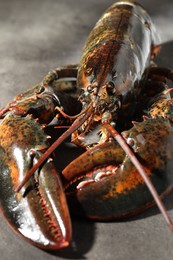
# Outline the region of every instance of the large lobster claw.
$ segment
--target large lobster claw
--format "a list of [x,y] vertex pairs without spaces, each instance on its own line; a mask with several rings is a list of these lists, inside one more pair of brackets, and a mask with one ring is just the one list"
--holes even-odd
[[15,231],[35,245],[45,249],[57,249],[67,246],[71,237],[71,223],[65,197],[62,186],[55,168],[51,160],[49,159],[38,169],[34,175],[21,190],[19,193],[15,193],[15,188],[19,184],[33,164],[38,161],[40,157],[47,147],[48,145],[46,136],[40,125],[30,116],[23,117],[15,115],[9,112],[3,120],[0,129],[0,166],[1,170],[0,181],[0,202],[2,211],[9,224],[10,224]]
[[[102,219],[107,220],[126,217],[133,215],[142,211],[150,206],[154,203],[153,198],[143,179],[136,168],[132,163],[130,158],[126,155],[118,143],[110,141],[96,146],[90,149],[69,164],[62,172],[68,183],[72,183],[73,180],[76,181],[76,175],[84,183],[77,184],[77,188],[72,190],[68,186],[69,192],[67,195],[71,209],[74,213],[77,212],[82,215],[95,219]],[[172,186],[172,168],[173,146],[172,126],[168,119],[161,117],[149,118],[139,123],[135,123],[133,127],[129,130],[122,132],[122,134],[131,147],[139,161],[141,162],[146,173],[152,182],[159,195],[163,197]],[[85,174],[86,178],[83,180],[81,177]]]

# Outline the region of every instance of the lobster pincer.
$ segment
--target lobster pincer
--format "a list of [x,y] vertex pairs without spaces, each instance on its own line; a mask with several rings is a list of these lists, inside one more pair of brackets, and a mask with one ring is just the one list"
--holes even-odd
[[[110,220],[123,218],[134,215],[146,209],[154,204],[154,200],[143,179],[139,174],[138,170],[134,166],[128,156],[126,156],[122,148],[116,143],[111,141],[90,149],[69,164],[62,172],[69,184],[76,181],[76,189],[71,189],[67,184],[67,197],[71,211],[76,214],[98,220]],[[173,179],[171,174],[172,170],[173,143],[172,128],[170,121],[166,118],[159,117],[154,119],[148,118],[142,122],[136,123],[132,128],[121,133],[142,165],[157,191],[163,198],[166,190],[171,187]],[[78,175],[78,182],[75,180]]]
[[37,161],[48,146],[48,142],[45,134],[40,125],[31,116],[21,117],[10,113],[2,120],[0,131],[0,160],[1,174],[0,179],[1,187],[0,191],[1,203],[1,208],[5,217],[14,230],[28,240],[39,247],[53,249],[63,247],[68,245],[71,235],[71,226],[66,200],[62,186],[52,161],[48,160],[34,175],[18,194],[15,189],[33,164]]
[[[62,83],[56,83],[51,79],[49,86],[42,82],[25,92],[17,96],[14,100],[1,110],[2,121],[0,127],[0,166],[1,170],[0,181],[1,185],[0,196],[1,209],[6,219],[12,228],[20,235],[38,247],[49,249],[55,249],[67,246],[71,238],[71,223],[63,187],[59,176],[51,158],[50,158],[36,171],[34,175],[18,194],[15,189],[23,179],[29,170],[40,158],[49,147],[49,137],[44,131],[47,125],[56,116],[57,112],[55,108],[57,106],[61,107],[66,98],[66,93],[62,94]],[[74,98],[68,96],[68,101],[74,105],[74,114],[79,109],[75,102]],[[69,80],[68,84],[72,90],[74,85]],[[57,121],[61,119],[57,115]],[[55,83],[54,89],[51,84]],[[69,112],[67,105],[66,112]]]

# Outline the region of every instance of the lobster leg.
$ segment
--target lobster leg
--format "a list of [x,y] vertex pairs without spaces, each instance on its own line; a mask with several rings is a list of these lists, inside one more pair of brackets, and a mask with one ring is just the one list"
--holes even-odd
[[[1,209],[10,226],[20,235],[30,242],[39,247],[46,249],[56,249],[64,247],[68,245],[71,238],[71,223],[66,200],[59,176],[52,161],[49,156],[40,166],[29,180],[23,187],[20,192],[16,193],[16,188],[25,177],[27,173],[40,159],[49,146],[48,139],[43,129],[57,116],[58,124],[61,125],[66,119],[61,116],[55,106],[63,108],[68,101],[65,111],[72,115],[80,112],[81,105],[75,97],[76,93],[75,78],[68,80],[52,79],[54,73],[50,73],[43,81],[24,93],[19,95],[5,108],[0,111],[0,115],[3,119],[0,125],[0,167],[1,171],[0,178],[0,203]],[[57,70],[62,78],[75,76],[76,69],[70,66],[65,68]]]
[[51,71],[44,77],[43,82],[43,86],[50,85],[56,80],[63,79],[61,78],[66,78],[67,76],[67,78],[71,77],[75,78],[77,77],[78,65],[68,65],[58,68],[55,69]]
[[54,70],[50,72],[44,77],[43,81],[26,91],[16,96],[13,101],[9,103],[6,107],[0,110],[0,118],[4,117],[8,111],[12,111],[13,114],[20,115],[24,116],[28,114],[32,114],[34,118],[38,118],[40,123],[49,123],[55,116],[55,107],[58,106],[63,108],[65,112],[71,114],[71,113],[75,114],[80,112],[81,108],[81,104],[77,100],[77,89],[76,85],[77,65],[68,65]]

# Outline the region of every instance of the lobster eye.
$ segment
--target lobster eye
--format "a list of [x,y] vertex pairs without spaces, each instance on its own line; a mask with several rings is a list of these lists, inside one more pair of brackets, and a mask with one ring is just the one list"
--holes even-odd
[[135,144],[135,142],[133,138],[128,138],[127,140],[127,144],[131,147],[133,147]]
[[108,95],[114,95],[115,93],[115,86],[113,82],[109,82],[106,86],[106,88]]

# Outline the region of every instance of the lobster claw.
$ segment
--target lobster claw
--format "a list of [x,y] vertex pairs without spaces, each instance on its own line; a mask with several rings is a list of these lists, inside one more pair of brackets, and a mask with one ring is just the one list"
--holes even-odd
[[37,122],[31,116],[22,117],[9,113],[2,121],[0,129],[0,165],[1,169],[0,182],[0,202],[2,211],[6,219],[10,225],[18,234],[22,236],[31,243],[39,247],[46,249],[57,249],[67,246],[71,237],[71,223],[64,193],[59,177],[54,166],[53,162],[49,159],[38,169],[34,175],[18,193],[15,190],[28,171],[32,166],[41,156],[48,144],[45,133]]
[[[145,209],[154,204],[153,198],[143,179],[136,168],[132,163],[130,158],[126,155],[117,142],[108,142],[96,146],[90,149],[73,161],[64,169],[62,173],[69,183],[76,182],[77,176],[80,183],[75,186],[72,191],[68,186],[69,192],[67,196],[72,213],[80,212],[78,213],[93,219],[106,220],[121,218],[131,216],[143,211]],[[159,195],[164,197],[172,186],[172,167],[173,145],[172,126],[167,118],[158,117],[153,119],[149,118],[139,123],[137,123],[129,130],[122,132],[122,134],[133,150],[136,156],[140,161],[147,175],[152,182]]]
[[[71,238],[71,224],[66,201],[63,189],[59,177],[56,172],[53,163],[50,161],[45,164],[42,168],[36,181],[36,188],[26,193],[26,197],[22,198],[22,204],[23,200],[27,200],[27,203],[30,209],[28,213],[31,217],[32,221],[28,226],[28,221],[25,222],[24,228],[21,228],[20,224],[20,232],[28,238],[32,240],[37,246],[48,249],[57,249],[68,246],[69,242]],[[26,215],[28,210],[25,208],[24,211]],[[37,178],[35,175],[34,177],[36,180]]]

